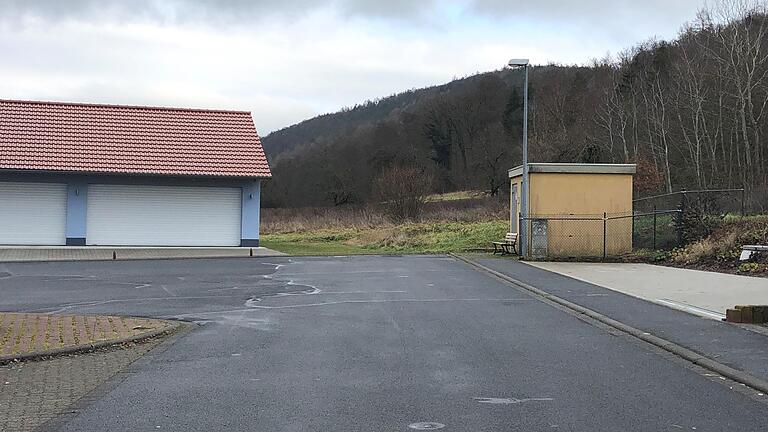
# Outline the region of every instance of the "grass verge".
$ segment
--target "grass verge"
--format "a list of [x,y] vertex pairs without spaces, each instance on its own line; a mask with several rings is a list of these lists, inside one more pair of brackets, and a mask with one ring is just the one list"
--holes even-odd
[[403,253],[408,254],[457,252],[489,248],[491,241],[502,239],[508,228],[508,220],[477,222],[413,223],[377,228],[324,229],[310,232],[277,233],[261,235],[261,244],[265,247],[292,255],[337,255]]

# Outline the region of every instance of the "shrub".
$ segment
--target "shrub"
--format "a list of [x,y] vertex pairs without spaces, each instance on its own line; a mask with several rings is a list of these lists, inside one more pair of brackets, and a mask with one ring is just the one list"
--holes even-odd
[[738,267],[738,272],[745,273],[755,272],[759,270],[761,266],[757,263],[753,262],[748,262],[746,263],[741,263]]
[[433,176],[421,168],[397,166],[384,171],[375,179],[374,186],[376,197],[381,204],[385,213],[396,222],[400,222],[418,219],[422,212],[426,199],[432,188]]

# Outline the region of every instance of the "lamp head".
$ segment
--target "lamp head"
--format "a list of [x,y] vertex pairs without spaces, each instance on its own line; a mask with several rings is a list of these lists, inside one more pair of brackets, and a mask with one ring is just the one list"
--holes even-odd
[[509,60],[508,65],[510,67],[519,67],[528,66],[529,64],[529,60],[527,59],[513,59]]

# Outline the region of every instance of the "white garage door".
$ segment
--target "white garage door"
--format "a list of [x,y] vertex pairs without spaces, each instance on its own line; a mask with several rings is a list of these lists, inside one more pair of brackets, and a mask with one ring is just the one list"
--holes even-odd
[[87,226],[86,241],[90,245],[173,246],[238,246],[240,241],[241,188],[185,187],[112,185],[89,185],[87,202]]
[[66,209],[66,184],[0,182],[0,244],[13,245],[65,245]]

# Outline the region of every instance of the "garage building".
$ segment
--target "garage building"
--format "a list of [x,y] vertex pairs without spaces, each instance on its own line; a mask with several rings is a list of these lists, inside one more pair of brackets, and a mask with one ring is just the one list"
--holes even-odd
[[0,100],[0,245],[211,246],[259,246],[260,191],[261,181],[272,177],[250,112]]

